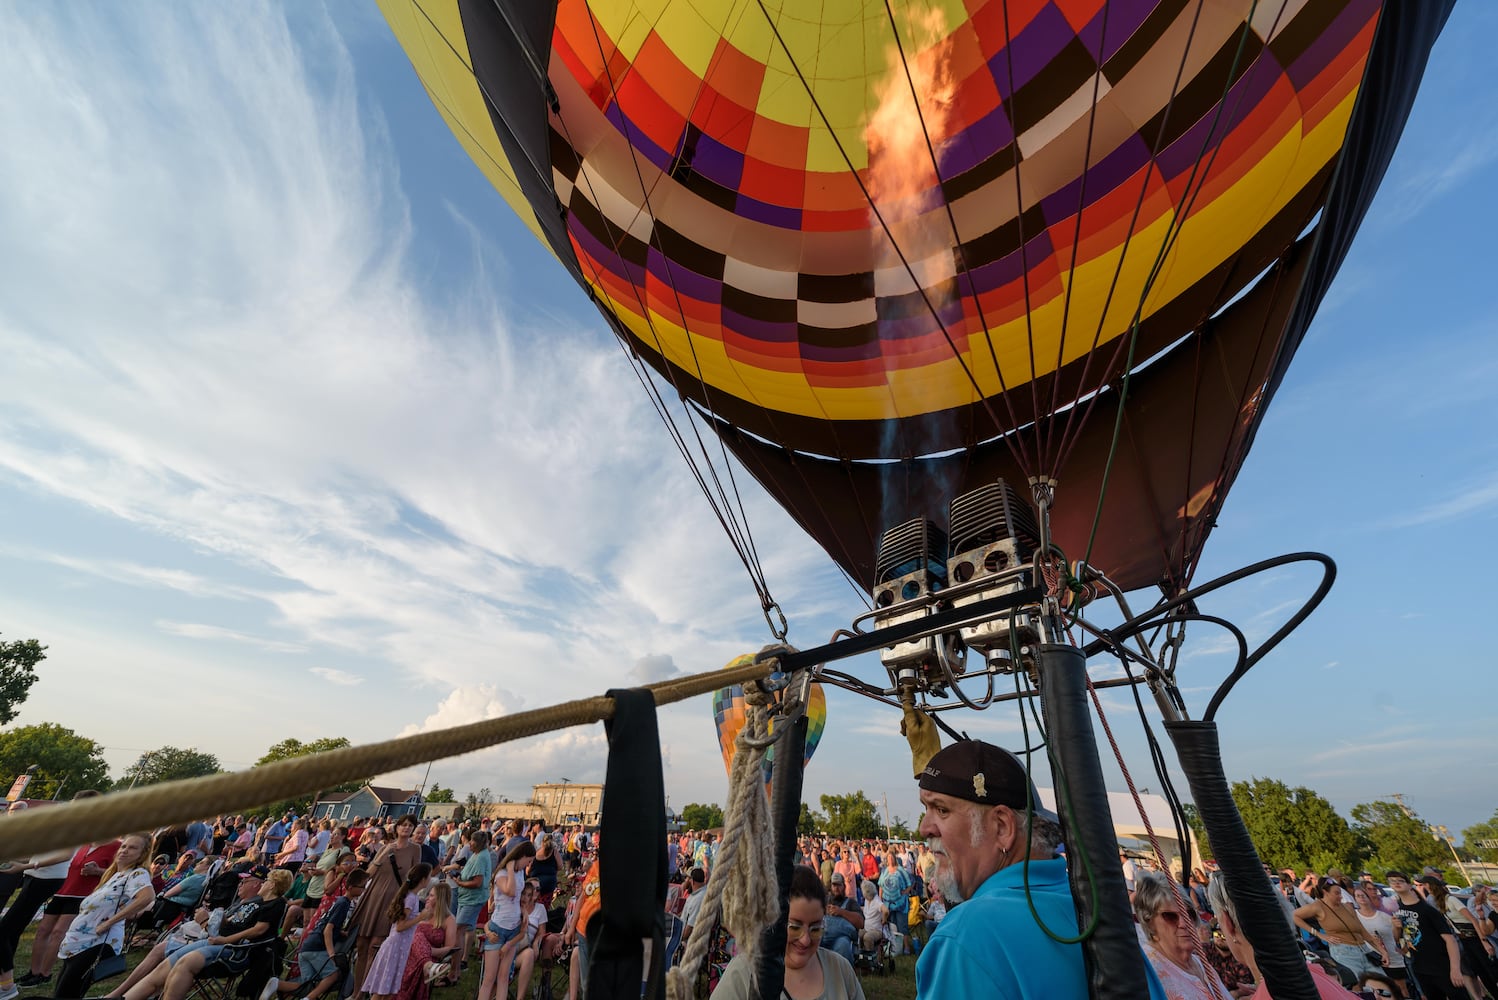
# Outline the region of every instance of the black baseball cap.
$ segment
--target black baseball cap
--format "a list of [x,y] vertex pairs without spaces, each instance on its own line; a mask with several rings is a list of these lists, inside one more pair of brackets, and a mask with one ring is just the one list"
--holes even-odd
[[1058,821],[1057,815],[1043,806],[1023,764],[1008,750],[980,740],[962,740],[949,745],[933,756],[918,779],[919,787],[928,791],[985,805],[1005,805],[1023,814],[1028,801],[1034,814],[1053,823]]

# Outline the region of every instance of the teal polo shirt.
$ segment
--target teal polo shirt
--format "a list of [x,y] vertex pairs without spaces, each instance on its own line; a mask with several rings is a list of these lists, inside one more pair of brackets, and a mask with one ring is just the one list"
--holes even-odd
[[[978,997],[1014,1000],[1089,1000],[1088,984],[1080,945],[1056,942],[1042,930],[1031,913],[1025,890],[1026,867],[1023,862],[999,870],[987,879],[968,900],[950,909],[919,956],[917,967],[917,1000]],[[1030,897],[1038,914],[1052,932],[1063,937],[1076,937],[1078,924],[1063,859],[1029,861],[1028,874]],[[1144,961],[1151,1000],[1165,1000],[1164,990],[1148,963]]]

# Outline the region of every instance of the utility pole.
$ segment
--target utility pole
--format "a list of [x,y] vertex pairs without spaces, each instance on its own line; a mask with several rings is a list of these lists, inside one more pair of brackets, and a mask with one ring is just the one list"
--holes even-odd
[[1455,848],[1454,841],[1446,825],[1430,825],[1430,829],[1434,838],[1438,840],[1444,840],[1451,851],[1459,869],[1469,886],[1473,884],[1472,880]]
[[[1444,825],[1426,824],[1433,838],[1438,841],[1444,841],[1450,850],[1460,872],[1469,885],[1473,884],[1472,879],[1456,849],[1448,828]],[[1393,793],[1390,797],[1394,800],[1408,818],[1414,819],[1418,818],[1414,811],[1405,803],[1403,793]]]
[[890,816],[887,798],[887,792],[882,792],[881,795],[883,807],[886,829],[886,841],[892,840],[892,829],[890,821]]

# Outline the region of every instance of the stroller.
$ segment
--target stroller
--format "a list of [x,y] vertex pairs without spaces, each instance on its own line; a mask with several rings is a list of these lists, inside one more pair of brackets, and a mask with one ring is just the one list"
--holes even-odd
[[896,971],[896,959],[903,951],[903,936],[894,930],[890,924],[886,923],[883,928],[883,938],[878,948],[867,949],[862,946],[861,933],[855,951],[853,964],[856,971],[870,972],[882,976],[892,974]]

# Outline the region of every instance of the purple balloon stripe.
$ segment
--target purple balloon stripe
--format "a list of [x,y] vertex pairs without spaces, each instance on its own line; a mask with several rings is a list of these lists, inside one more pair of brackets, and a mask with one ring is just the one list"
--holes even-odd
[[1012,126],[1003,107],[998,106],[956,134],[938,144],[938,160],[941,165],[941,175],[944,180],[949,180],[973,168],[1013,143]]
[[724,308],[722,326],[745,338],[772,343],[791,343],[797,341],[798,327],[794,321],[768,321],[748,316],[728,308]]
[[[1076,36],[1099,63],[1105,63],[1112,58],[1144,23],[1157,5],[1157,0],[1109,0]],[[1107,37],[1103,37],[1104,21],[1106,21]]]
[[[1199,160],[1205,166],[1211,158],[1213,149],[1248,117],[1252,115],[1284,73],[1273,53],[1265,49],[1245,74],[1230,88],[1223,104],[1224,110],[1219,118],[1216,104],[1158,156],[1157,162],[1164,177],[1169,180],[1188,175]],[[1197,171],[1196,184],[1201,182],[1203,172]],[[1204,146],[1210,131],[1212,142]]]
[[1136,175],[1150,161],[1150,148],[1142,137],[1135,134],[1087,171],[1085,201],[1080,201],[1083,182],[1081,178],[1076,179],[1045,198],[1040,205],[1048,223],[1055,224],[1075,216],[1081,203],[1083,209],[1110,195]]
[[735,211],[740,217],[784,229],[800,229],[802,222],[802,209],[772,205],[740,193],[737,199]]
[[[1012,94],[1011,83],[1015,90],[1020,89],[1049,64],[1077,35],[1058,9],[1048,5],[1012,39],[1012,44],[996,53],[987,63],[1002,99],[1007,101]],[[1012,82],[1010,67],[1012,59]]]
[[722,283],[717,279],[697,273],[679,260],[672,260],[669,264],[658,250],[653,247],[648,251],[648,268],[652,275],[669,286],[673,286],[681,295],[703,302],[717,304],[721,302]]
[[1295,60],[1288,68],[1286,74],[1298,91],[1306,87],[1344,51],[1350,46],[1358,34],[1378,13],[1380,4],[1375,0],[1352,0],[1327,27]]

